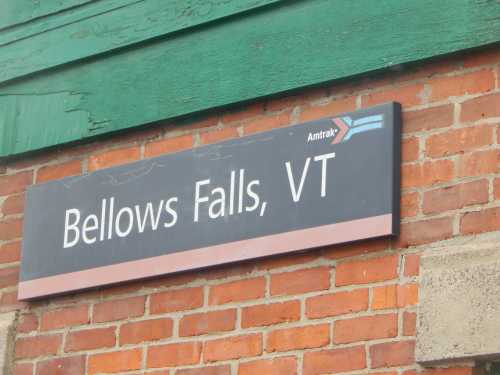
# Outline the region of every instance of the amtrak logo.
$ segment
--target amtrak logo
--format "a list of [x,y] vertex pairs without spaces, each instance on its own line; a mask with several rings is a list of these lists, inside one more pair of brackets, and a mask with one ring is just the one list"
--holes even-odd
[[383,128],[383,115],[375,115],[364,117],[354,120],[350,116],[345,116],[332,119],[333,125],[330,129],[324,130],[317,132],[309,132],[307,142],[317,141],[322,139],[333,138],[331,144],[336,144],[348,141],[356,134],[371,130]]

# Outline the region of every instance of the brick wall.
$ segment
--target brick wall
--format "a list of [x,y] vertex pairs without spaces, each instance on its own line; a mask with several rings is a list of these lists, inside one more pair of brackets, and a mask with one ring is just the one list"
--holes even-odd
[[[500,54],[497,49],[470,53],[338,84],[329,85],[196,118],[152,126],[90,143],[52,150],[0,164],[0,311],[18,311],[15,355],[15,375],[146,374],[152,375],[347,374],[412,375],[423,372],[434,375],[471,375],[473,369],[466,365],[434,370],[420,368],[414,361],[416,306],[418,302],[419,254],[423,245],[453,237],[500,230]],[[392,100],[401,101],[404,110],[402,184],[402,225],[399,240],[374,240],[188,273],[28,303],[16,301],[23,214],[23,191],[29,185],[185,149],[372,105]]]

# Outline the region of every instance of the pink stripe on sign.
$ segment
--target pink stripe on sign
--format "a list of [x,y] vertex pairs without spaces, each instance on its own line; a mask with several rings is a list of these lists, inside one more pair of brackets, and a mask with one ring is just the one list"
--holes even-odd
[[131,261],[79,271],[19,282],[18,300],[23,300],[75,291],[162,275],[216,265],[280,254],[317,247],[347,242],[392,234],[392,214],[378,216],[271,235],[179,252],[155,257]]

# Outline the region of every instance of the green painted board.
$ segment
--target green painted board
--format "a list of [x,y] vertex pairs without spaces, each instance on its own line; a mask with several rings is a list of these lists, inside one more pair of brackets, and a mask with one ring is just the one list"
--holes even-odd
[[103,53],[175,32],[277,2],[283,0],[241,0],[197,1],[175,0],[104,0],[90,3],[59,15],[37,21],[0,34],[0,83],[32,73]]
[[0,102],[1,156],[12,155],[191,113],[384,68],[500,41],[499,2],[486,0],[426,0],[412,1],[390,0],[316,0],[298,1],[290,0],[235,18],[230,18],[127,49],[79,64],[72,64],[21,80],[0,86]]

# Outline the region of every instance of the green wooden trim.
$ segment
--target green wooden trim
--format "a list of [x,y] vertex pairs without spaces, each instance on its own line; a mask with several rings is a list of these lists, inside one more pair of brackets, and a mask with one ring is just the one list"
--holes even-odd
[[17,24],[28,22],[28,21],[53,14],[87,3],[97,0],[40,0],[36,1],[32,0],[2,0],[0,3],[0,29],[11,27]]
[[193,6],[193,2],[185,0],[150,0],[146,1],[130,0],[108,0],[88,4],[57,16],[50,17],[0,34],[0,83],[32,73],[103,53],[168,34],[274,3],[283,0],[233,0],[194,2],[203,5]]
[[239,17],[231,18],[128,49],[80,64],[70,65],[0,87],[1,156],[12,155],[191,113],[384,68],[500,41],[499,6],[497,2],[485,0],[424,0],[412,1],[390,0],[291,0]]

